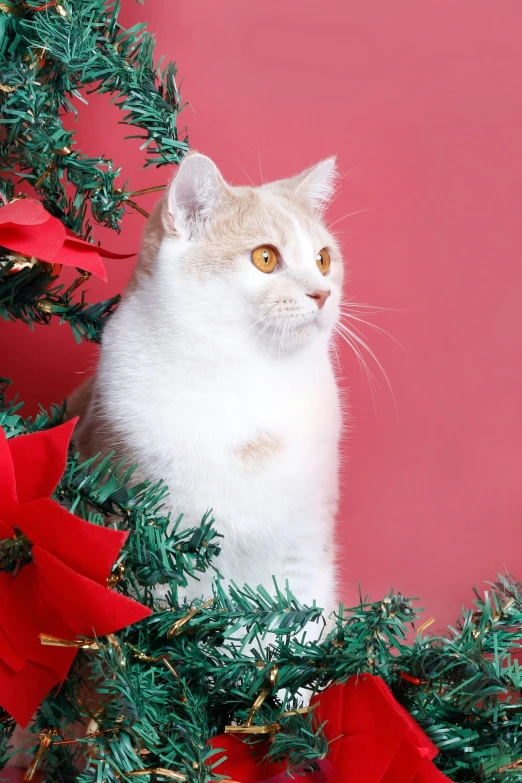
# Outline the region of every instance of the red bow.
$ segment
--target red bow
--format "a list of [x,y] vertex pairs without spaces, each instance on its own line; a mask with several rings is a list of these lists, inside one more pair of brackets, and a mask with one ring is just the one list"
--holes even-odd
[[118,254],[80,239],[64,226],[60,220],[52,216],[37,200],[24,198],[9,203],[0,209],[0,245],[21,254],[54,264],[76,267],[96,275],[106,281],[107,277],[101,257],[108,258],[127,258],[135,254]]
[[42,646],[39,636],[42,632],[68,641],[80,636],[106,635],[142,619],[150,614],[150,610],[137,602],[107,588],[107,577],[128,534],[88,523],[75,516],[50,498],[65,468],[69,441],[77,419],[52,429],[17,437],[8,441],[0,427],[0,542],[15,540],[21,531],[31,544],[30,561],[14,572],[0,571],[0,703],[23,727],[27,724],[36,708],[53,686],[64,679],[76,654],[77,649]]
[[[449,779],[435,767],[431,760],[439,753],[437,749],[410,715],[395,699],[383,680],[368,673],[349,678],[346,684],[332,686],[313,699],[312,704],[317,704],[315,712],[318,723],[324,723],[325,736],[331,744],[328,759],[330,763],[321,776],[325,775],[327,783],[429,783],[448,783]],[[212,747],[224,749],[228,758],[215,769],[221,774],[228,776],[238,783],[256,783],[284,771],[284,764],[259,764],[269,745],[248,746],[235,735],[220,735],[212,740]],[[309,774],[304,780],[319,783],[319,775]]]

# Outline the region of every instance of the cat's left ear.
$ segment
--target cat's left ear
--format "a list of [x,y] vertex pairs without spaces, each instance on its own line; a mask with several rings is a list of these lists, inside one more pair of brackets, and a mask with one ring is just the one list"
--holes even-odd
[[229,194],[230,190],[214,162],[205,155],[194,152],[188,154],[181,163],[177,174],[171,184],[168,193],[168,209],[170,218],[177,233],[194,239],[203,229],[205,225]]
[[284,181],[285,185],[289,186],[296,195],[306,201],[313,209],[318,210],[324,209],[335,191],[335,185],[338,174],[336,166],[336,157],[332,156],[307,169],[300,174],[294,177]]

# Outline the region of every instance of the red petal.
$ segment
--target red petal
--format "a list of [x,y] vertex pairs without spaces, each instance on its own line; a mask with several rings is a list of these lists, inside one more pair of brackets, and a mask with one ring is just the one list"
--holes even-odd
[[[15,470],[12,459],[9,443],[2,428],[0,426],[0,514],[7,514],[17,501],[15,475]],[[12,531],[10,527],[6,533],[6,522],[0,522],[0,538],[12,536]]]
[[20,672],[13,672],[0,662],[0,704],[16,721],[24,729],[30,721],[35,711],[41,702],[49,692],[59,681],[56,673],[47,668],[28,661]]
[[26,658],[18,654],[1,628],[0,629],[0,661],[7,665],[12,671],[16,672],[21,670],[26,662]]
[[[25,255],[34,256],[44,261],[51,261],[62,246],[65,239],[65,228],[61,221],[49,215],[48,220],[36,226],[28,225],[13,225],[5,224],[0,226],[0,245]],[[3,207],[0,212],[7,208]]]
[[331,690],[342,689],[343,702],[342,709],[341,738],[337,740],[338,748],[336,756],[328,757],[335,763],[331,776],[331,783],[342,783],[346,780],[356,783],[378,782],[391,783],[399,780],[409,783],[413,781],[424,757],[428,757],[438,751],[406,710],[396,701],[388,687],[380,678],[367,674],[349,679],[345,685],[327,689],[319,698],[318,717],[323,721],[330,718],[329,705],[334,705],[334,721],[338,710],[338,693],[330,694]]
[[0,540],[8,538],[12,538],[14,536],[14,532],[12,527],[6,523],[0,518]]
[[92,244],[86,243],[80,246],[77,242],[66,239],[63,245],[52,259],[53,263],[76,267],[82,270],[95,274],[103,280],[107,282],[107,275],[102,261],[98,252]]
[[413,779],[413,783],[451,783],[450,779],[446,776],[428,759],[424,758],[421,763],[418,771]]
[[[39,634],[46,633],[60,638],[71,639],[75,638],[75,632],[61,618],[52,605],[47,604],[40,594],[36,565],[34,561],[22,568],[20,572],[13,580],[0,609],[0,625],[18,654],[44,666],[55,672],[58,680],[64,679],[76,654],[76,649],[44,646],[40,643]],[[33,552],[38,548],[33,547]]]
[[68,229],[66,228],[67,240],[77,245],[85,246],[95,250],[101,256],[105,258],[122,259],[131,257],[137,254],[135,252],[126,254],[118,253],[105,249],[102,247],[85,241],[78,237]]
[[210,743],[213,749],[221,749],[223,753],[217,752],[212,758],[212,765],[216,764],[223,757],[223,761],[215,768],[217,774],[229,777],[242,783],[256,783],[267,779],[284,772],[286,766],[282,763],[259,763],[270,747],[268,742],[253,746],[246,743],[238,736],[221,734],[213,738]]
[[45,209],[41,203],[33,199],[25,198],[9,203],[0,209],[0,225],[8,223],[18,225],[38,225],[47,221],[52,216]]
[[105,586],[106,580],[128,534],[124,532],[98,526],[78,518],[54,501],[47,498],[43,498],[20,507],[13,517],[15,523],[27,536],[35,544],[49,552],[75,571]]
[[150,615],[151,611],[140,603],[115,592],[75,573],[49,553],[36,546],[32,549],[34,561],[38,569],[38,583],[40,594],[46,602],[52,603],[63,619],[79,635],[89,637],[94,635],[101,636],[117,631]]
[[324,732],[327,740],[332,743],[329,751],[328,758],[331,763],[335,765],[340,745],[339,737],[342,733],[342,717],[343,713],[344,685],[335,685],[328,688],[316,696],[311,700],[311,704],[318,703],[319,707],[316,713],[319,722],[327,721],[324,727]]
[[412,783],[421,765],[425,751],[421,751],[408,735],[401,743],[388,768],[385,775],[382,779],[381,783],[395,783],[400,780],[403,783]]
[[16,490],[19,503],[27,503],[43,497],[49,497],[56,487],[65,469],[69,442],[75,425],[78,420],[77,418],[51,429],[29,434],[17,436],[8,442],[14,467],[16,480]]
[[425,750],[429,759],[433,759],[438,753],[438,749],[408,712],[394,697],[386,683],[380,677],[372,677],[373,685],[379,689],[393,705],[395,711],[397,715],[401,715],[408,724],[411,733],[410,738],[413,743]]
[[[23,666],[25,662],[25,658],[17,654],[0,626],[0,659],[14,671],[19,671]],[[2,606],[12,581],[13,577],[9,574],[5,572],[0,572],[0,606]]]

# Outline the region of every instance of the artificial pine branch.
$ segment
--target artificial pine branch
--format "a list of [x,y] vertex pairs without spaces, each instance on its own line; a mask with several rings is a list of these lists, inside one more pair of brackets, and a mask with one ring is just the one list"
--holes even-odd
[[[0,191],[9,200],[15,196],[17,183],[24,182],[32,186],[48,211],[77,235],[93,242],[93,221],[118,232],[126,209],[140,209],[126,183],[115,186],[122,170],[103,155],[96,157],[85,156],[76,146],[75,132],[64,129],[62,118],[64,111],[79,116],[90,92],[107,93],[123,113],[122,122],[140,130],[147,165],[169,165],[178,163],[189,148],[186,134],[180,138],[177,126],[178,115],[183,107],[176,83],[176,67],[174,63],[155,62],[154,41],[143,23],[126,30],[119,23],[120,2],[101,0],[65,0],[43,4],[38,0],[11,0],[0,5]],[[70,325],[76,340],[99,341],[103,325],[118,303],[120,296],[92,305],[72,299],[74,287],[65,290],[61,285],[51,287],[55,278],[39,265],[13,273],[8,254],[0,249],[0,317],[30,324],[49,324],[53,318]]]
[[0,316],[5,320],[20,320],[33,328],[35,324],[49,325],[53,317],[58,319],[60,323],[69,323],[77,342],[84,340],[99,343],[104,324],[119,302],[121,296],[117,295],[107,300],[91,305],[87,304],[83,292],[78,301],[73,298],[75,283],[67,288],[61,284],[52,286],[56,278],[39,264],[11,273],[13,264],[8,262],[2,265],[0,250]]
[[75,146],[75,133],[64,129],[61,118],[62,111],[79,113],[78,102],[86,102],[81,90],[91,87],[98,92],[111,94],[116,105],[124,112],[123,122],[142,130],[148,165],[177,164],[188,149],[187,137],[178,138],[177,117],[182,106],[175,79],[176,64],[154,64],[154,41],[142,23],[126,31],[118,22],[120,3],[103,0],[77,0],[73,3],[53,4],[42,10],[40,2],[16,0],[1,6],[0,71],[2,75],[0,114],[3,130],[0,139],[0,159],[4,173],[25,180],[34,186],[47,209],[76,234],[88,238],[93,230],[87,214],[88,205],[95,222],[118,230],[128,201],[133,192],[114,187],[121,170],[103,156],[95,158],[82,155]]

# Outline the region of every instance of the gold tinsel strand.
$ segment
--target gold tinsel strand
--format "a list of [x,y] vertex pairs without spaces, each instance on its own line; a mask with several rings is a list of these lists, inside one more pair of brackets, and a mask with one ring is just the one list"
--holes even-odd
[[280,725],[277,723],[266,725],[253,726],[253,721],[258,711],[264,702],[268,695],[272,692],[276,685],[279,672],[278,666],[274,664],[270,669],[267,687],[263,688],[258,695],[250,711],[245,724],[237,726],[233,725],[229,725],[225,726],[225,734],[274,734],[280,729]]
[[40,633],[39,636],[41,644],[45,646],[51,646],[80,649],[92,651],[99,651],[99,644],[93,640],[68,640],[42,633]]
[[40,743],[32,763],[28,768],[24,776],[23,781],[32,781],[38,765],[41,760],[44,753],[51,743],[53,734],[55,734],[55,730],[51,729],[48,729],[41,732],[39,736]]
[[182,630],[183,626],[187,623],[201,610],[207,608],[214,603],[214,597],[204,603],[200,606],[195,608],[190,611],[182,618],[176,621],[167,632],[167,637],[171,638],[176,635]]
[[[116,569],[116,572],[109,575],[106,580],[107,582],[107,586],[110,590],[117,585],[124,577],[125,573],[125,568],[123,563],[119,563]],[[90,273],[84,273],[84,275],[89,275],[90,277]]]
[[181,773],[179,773],[159,767],[155,768],[151,768],[133,771],[125,773],[128,775],[136,777],[146,775],[150,775],[154,774],[160,776],[179,781],[186,781],[186,776]]
[[39,188],[55,168],[56,170],[56,163],[52,160],[48,165],[44,171],[36,181],[34,184],[35,189]]

